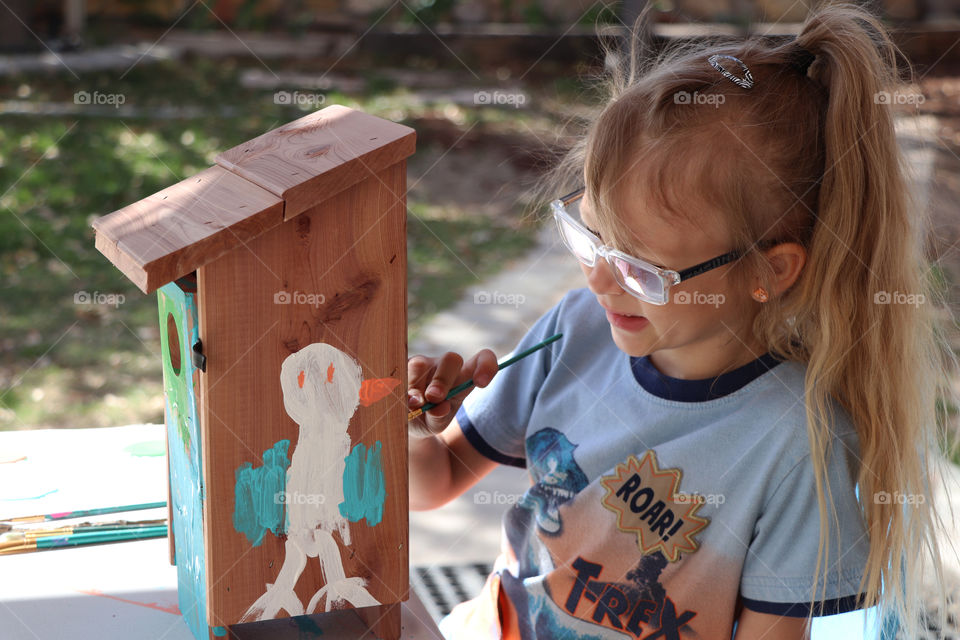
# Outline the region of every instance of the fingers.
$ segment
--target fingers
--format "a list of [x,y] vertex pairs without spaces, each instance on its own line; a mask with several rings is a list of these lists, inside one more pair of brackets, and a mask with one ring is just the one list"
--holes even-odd
[[448,352],[440,358],[432,379],[427,387],[424,395],[429,402],[440,403],[444,401],[448,392],[457,382],[464,364],[463,359],[458,353]]
[[498,368],[497,360],[493,351],[489,349],[483,349],[476,354],[464,364],[464,369],[470,374],[463,379],[472,378],[474,383],[477,387],[483,387],[487,386],[497,372]]
[[423,393],[434,371],[436,359],[418,355],[411,357],[408,361],[408,405],[412,410],[424,404]]
[[418,391],[423,393],[427,401],[437,403],[443,400],[452,387],[472,378],[475,386],[484,387],[492,380],[498,369],[498,365],[494,351],[484,348],[464,363],[460,354],[449,352],[439,359],[416,356],[411,357],[408,362],[408,394],[411,398],[417,396]]
[[472,379],[475,386],[482,387],[487,386],[498,370],[498,366],[495,354],[489,349],[483,349],[465,362],[459,354],[450,351],[439,358],[431,358],[419,355],[411,357],[408,361],[408,408],[414,410],[429,402],[435,405],[418,418],[411,422],[411,432],[438,433],[447,425],[467,394],[467,391],[447,400],[447,396],[453,387]]
[[449,352],[438,358],[429,358],[422,356],[413,356],[408,362],[408,408],[416,409],[428,401],[437,405],[429,410],[429,414],[434,417],[441,417],[450,412],[452,405],[446,400],[446,396],[452,387],[460,381],[464,370],[462,357],[458,354]]

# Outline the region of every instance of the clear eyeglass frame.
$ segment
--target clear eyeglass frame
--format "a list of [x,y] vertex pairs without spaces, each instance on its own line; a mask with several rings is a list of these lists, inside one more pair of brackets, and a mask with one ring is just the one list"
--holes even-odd
[[568,212],[568,208],[579,203],[586,190],[582,187],[552,202],[550,206],[563,243],[579,261],[589,267],[594,267],[600,257],[608,263],[618,284],[628,293],[641,300],[656,305],[665,305],[669,300],[669,289],[683,281],[729,263],[744,255],[745,251],[735,250],[680,271],[660,267],[603,244],[600,238],[585,227],[579,219],[579,214],[575,217]]

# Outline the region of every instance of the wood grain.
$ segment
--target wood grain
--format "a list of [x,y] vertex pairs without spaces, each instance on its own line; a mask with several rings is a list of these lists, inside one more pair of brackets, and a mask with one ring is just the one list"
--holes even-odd
[[238,247],[283,221],[283,200],[220,167],[214,166],[139,201],[94,221],[93,226],[96,231],[96,247],[145,293],[149,293]]
[[290,219],[316,204],[408,157],[415,151],[416,130],[340,105],[331,105],[224,152],[215,157],[217,164],[262,187],[285,201],[284,218]]
[[[203,450],[205,479],[206,564],[208,571],[208,621],[211,626],[233,625],[276,578],[284,557],[283,541],[269,532],[256,548],[232,526],[236,468],[245,462],[262,465],[261,454],[280,439],[290,438],[292,452],[298,439],[298,425],[285,413],[279,379],[281,363],[287,356],[314,342],[328,342],[360,363],[364,378],[406,378],[406,161],[401,161],[359,182],[199,269],[200,335],[207,358],[207,372],[201,376]],[[401,383],[387,397],[368,407],[358,406],[348,429],[352,444],[382,442],[386,494],[383,521],[370,527],[364,519],[350,525],[352,545],[340,551],[346,575],[365,577],[368,592],[384,605],[405,600],[408,586],[408,517],[405,386]],[[315,559],[310,558],[295,592],[304,604],[325,583]],[[276,292],[322,294],[326,301],[318,306],[274,303]]]
[[399,640],[399,632],[401,623],[402,605],[397,603],[373,607],[363,607],[355,610],[370,632],[360,640],[372,640],[376,638],[380,640]]

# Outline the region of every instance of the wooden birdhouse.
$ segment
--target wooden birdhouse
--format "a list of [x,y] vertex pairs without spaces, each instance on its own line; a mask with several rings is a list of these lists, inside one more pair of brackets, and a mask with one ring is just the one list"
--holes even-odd
[[145,293],[158,292],[170,475],[171,557],[178,569],[180,610],[196,638],[227,637],[233,624],[352,608],[380,638],[399,638],[400,606],[408,590],[408,512],[406,402],[406,160],[415,149],[415,130],[334,104],[220,154],[214,166],[94,222],[97,248]]

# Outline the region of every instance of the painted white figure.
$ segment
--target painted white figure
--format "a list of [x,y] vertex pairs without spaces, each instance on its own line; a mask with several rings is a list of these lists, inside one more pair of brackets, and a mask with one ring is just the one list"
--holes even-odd
[[[336,530],[345,546],[350,544],[350,532],[347,520],[340,514],[339,505],[343,500],[343,472],[351,444],[347,428],[359,402],[363,373],[354,359],[329,344],[314,343],[287,357],[281,366],[281,384],[285,410],[299,426],[299,438],[292,455],[286,483],[288,528],[282,567],[274,583],[266,585],[266,592],[256,600],[242,617],[241,622],[276,618],[279,611],[284,610],[291,616],[313,613],[320,600],[325,596],[325,611],[330,611],[334,602],[345,601],[356,608],[381,604],[367,592],[364,577],[346,577],[338,544],[333,535]],[[293,589],[310,558],[317,558],[326,584],[316,592],[305,608]]]

